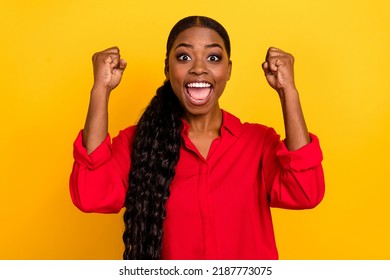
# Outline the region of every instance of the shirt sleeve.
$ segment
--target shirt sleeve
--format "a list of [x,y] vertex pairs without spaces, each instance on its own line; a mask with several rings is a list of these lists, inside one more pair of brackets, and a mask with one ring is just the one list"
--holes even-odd
[[120,132],[112,141],[109,134],[105,139],[92,153],[88,155],[86,150],[82,143],[82,130],[78,135],[73,146],[73,152],[74,162],[69,184],[71,197],[75,206],[84,212],[109,213],[116,213],[120,211],[124,204],[126,194],[128,186],[128,178],[130,167],[130,139],[132,139],[135,129],[132,127]]
[[325,189],[323,169],[321,164],[323,157],[318,138],[313,134],[310,133],[311,142],[296,151],[289,151],[286,147],[284,141],[279,141],[280,138],[272,128],[268,129],[264,145],[263,174],[271,207],[291,209],[306,209],[313,208],[319,204],[323,198]]

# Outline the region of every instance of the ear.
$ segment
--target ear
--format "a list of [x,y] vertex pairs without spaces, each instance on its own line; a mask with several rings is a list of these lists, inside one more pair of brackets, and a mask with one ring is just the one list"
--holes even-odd
[[232,62],[230,59],[229,61],[228,64],[229,62],[228,67],[228,80],[230,80],[230,78],[232,70]]

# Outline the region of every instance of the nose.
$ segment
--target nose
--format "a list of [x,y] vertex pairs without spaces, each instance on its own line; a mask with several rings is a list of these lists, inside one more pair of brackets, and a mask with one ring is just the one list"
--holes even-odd
[[193,74],[198,75],[207,74],[207,67],[205,61],[201,59],[195,59],[192,64],[190,69],[189,70],[190,73]]

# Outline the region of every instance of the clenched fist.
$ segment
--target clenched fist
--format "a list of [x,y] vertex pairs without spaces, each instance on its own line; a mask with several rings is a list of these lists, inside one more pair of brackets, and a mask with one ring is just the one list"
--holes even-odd
[[125,60],[120,58],[120,53],[119,48],[113,47],[103,51],[95,53],[92,58],[93,63],[94,75],[94,87],[100,87],[110,91],[117,87],[121,80],[122,76],[127,64]]
[[293,67],[294,63],[294,57],[290,54],[283,51],[279,49],[272,47],[268,49],[265,61],[262,65],[266,78],[270,86],[280,93],[280,91],[283,91],[287,89],[295,89],[294,75],[294,71]]

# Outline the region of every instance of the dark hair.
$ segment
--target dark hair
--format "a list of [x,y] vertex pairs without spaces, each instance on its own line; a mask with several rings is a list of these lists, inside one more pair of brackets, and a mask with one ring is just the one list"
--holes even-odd
[[[138,122],[132,144],[131,161],[131,169],[129,175],[129,186],[125,201],[126,210],[124,214],[125,230],[123,236],[125,249],[123,259],[160,259],[161,254],[163,231],[163,222],[166,215],[165,204],[170,194],[170,185],[175,175],[175,168],[180,156],[182,120],[183,110],[171,86],[170,81],[166,80],[158,90]],[[228,56],[230,57],[230,42],[228,34],[221,24],[210,18],[199,16],[191,16],[180,20],[172,29],[167,40],[165,66],[167,72],[169,53],[178,35],[186,29],[196,26],[209,28],[216,31],[223,39]]]

